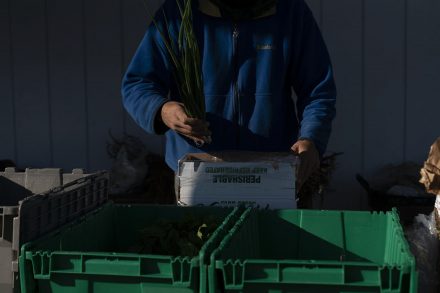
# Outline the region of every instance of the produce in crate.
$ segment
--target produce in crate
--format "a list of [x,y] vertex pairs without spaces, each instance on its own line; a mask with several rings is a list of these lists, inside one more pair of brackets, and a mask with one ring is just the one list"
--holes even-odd
[[[137,293],[152,292],[207,292],[207,274],[206,270],[211,252],[235,223],[236,219],[242,214],[243,210],[208,207],[193,207],[183,208],[175,206],[145,205],[123,205],[107,202],[95,211],[68,225],[61,227],[50,235],[23,245],[20,259],[21,289],[23,293],[52,292],[52,293],[79,292],[107,293],[112,292]],[[142,230],[161,219],[168,222],[181,223],[192,217],[198,220],[190,221],[196,228],[196,232],[203,229],[203,222],[209,226],[208,219],[213,216],[220,223],[217,230],[213,233],[196,256],[172,255],[140,253],[130,251],[130,247],[139,242]],[[209,231],[199,231],[205,235],[209,236]]]
[[146,254],[153,254],[179,256],[196,256],[204,244],[221,223],[220,219],[213,215],[202,217],[191,214],[186,214],[184,218],[180,221],[163,220],[162,219],[143,228],[140,232],[138,243],[129,250],[132,252]]

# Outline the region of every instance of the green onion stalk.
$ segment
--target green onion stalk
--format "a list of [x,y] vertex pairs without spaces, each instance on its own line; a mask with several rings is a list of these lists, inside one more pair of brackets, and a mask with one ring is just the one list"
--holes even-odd
[[[158,31],[168,53],[173,69],[173,75],[187,115],[191,118],[206,120],[206,116],[205,101],[203,85],[203,79],[201,67],[201,60],[200,53],[196,37],[193,29],[192,20],[192,0],[176,0],[177,5],[180,13],[181,23],[177,40],[173,39],[169,30],[169,24],[166,16],[163,10],[164,22],[166,29],[166,33],[160,29],[160,28],[153,16],[153,23]],[[206,137],[205,142],[211,142],[211,137]],[[143,2],[148,12],[148,6],[144,0]]]

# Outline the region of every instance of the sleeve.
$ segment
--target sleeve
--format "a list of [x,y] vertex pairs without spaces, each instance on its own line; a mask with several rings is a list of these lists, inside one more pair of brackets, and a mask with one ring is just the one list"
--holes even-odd
[[157,118],[162,105],[167,102],[172,80],[172,68],[168,58],[169,57],[158,29],[167,35],[163,14],[160,10],[157,14],[156,21],[158,28],[152,23],[149,27],[146,33],[133,57],[123,78],[121,89],[124,107],[138,125],[142,127],[147,133],[154,134],[162,134],[166,129],[157,122],[162,120]]
[[293,78],[293,87],[297,95],[297,105],[298,117],[300,124],[299,138],[313,141],[321,156],[325,152],[331,132],[331,125],[336,113],[335,105],[336,103],[336,89],[333,74],[333,70],[328,52],[319,28],[310,10],[304,2],[301,11],[302,9],[302,20],[298,43],[299,47],[299,52],[296,57],[292,74]]

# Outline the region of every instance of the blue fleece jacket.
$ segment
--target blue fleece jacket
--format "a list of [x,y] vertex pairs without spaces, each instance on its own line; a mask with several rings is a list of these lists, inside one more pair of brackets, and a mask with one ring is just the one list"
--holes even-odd
[[[298,138],[312,139],[321,155],[325,151],[331,130],[331,123],[335,115],[335,104],[336,92],[330,59],[319,29],[310,10],[303,0],[278,0],[275,14],[265,17],[234,23],[230,20],[203,14],[195,5],[193,13],[194,28],[202,56],[202,66],[207,116],[212,134],[212,143],[199,148],[190,140],[171,130],[166,131],[166,163],[176,171],[178,160],[187,153],[227,150],[274,151],[288,151]],[[148,133],[155,133],[155,118],[164,103],[170,100],[181,101],[172,74],[172,66],[168,60],[168,55],[155,25],[150,25],[128,68],[122,83],[123,102],[126,109],[138,124]],[[163,7],[172,36],[179,31],[179,14],[174,0],[167,0]],[[166,29],[162,11],[155,16],[160,29]],[[297,101],[292,100],[292,87],[296,93]]]

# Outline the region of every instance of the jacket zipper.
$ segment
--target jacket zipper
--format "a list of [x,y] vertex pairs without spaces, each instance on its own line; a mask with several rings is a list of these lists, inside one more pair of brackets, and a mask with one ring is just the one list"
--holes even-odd
[[240,128],[241,124],[240,117],[240,105],[238,85],[238,61],[237,46],[239,34],[238,26],[237,23],[233,23],[233,36],[232,34],[233,40],[233,96],[234,114],[233,112],[235,122],[239,125],[236,139],[237,141],[237,146],[239,146],[240,142]]

